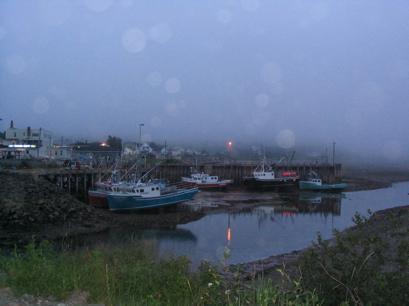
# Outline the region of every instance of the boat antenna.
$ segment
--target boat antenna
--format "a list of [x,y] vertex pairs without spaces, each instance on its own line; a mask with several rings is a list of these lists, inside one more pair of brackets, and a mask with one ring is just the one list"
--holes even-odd
[[151,172],[163,162],[160,162],[157,164],[148,171],[142,176],[138,179],[141,180],[145,177],[148,176],[149,173]]

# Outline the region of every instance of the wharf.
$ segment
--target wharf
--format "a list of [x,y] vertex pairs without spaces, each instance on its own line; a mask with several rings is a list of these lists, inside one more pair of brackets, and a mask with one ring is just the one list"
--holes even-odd
[[[94,187],[95,183],[105,176],[108,179],[107,173],[108,169],[96,168],[85,170],[74,169],[72,170],[58,169],[24,169],[8,170],[9,172],[24,173],[31,173],[35,178],[42,177],[48,180],[73,194],[82,196],[86,196],[88,190]],[[243,185],[243,177],[251,175],[257,164],[253,163],[245,163],[243,164],[210,164],[198,165],[196,169],[199,172],[203,172],[212,175],[216,175],[221,179],[233,179],[233,186],[240,187]],[[330,165],[314,164],[299,164],[290,166],[276,166],[275,171],[277,175],[281,174],[288,171],[295,172],[299,175],[301,180],[306,179],[311,171],[315,172],[322,178],[324,182],[329,182],[337,180],[341,177],[341,164]],[[191,165],[182,164],[161,164],[156,167],[151,174],[158,179],[165,179],[171,182],[176,182],[180,181],[182,176],[190,176]],[[149,170],[152,166],[148,165],[146,170]],[[121,169],[120,172],[125,173],[125,169]]]

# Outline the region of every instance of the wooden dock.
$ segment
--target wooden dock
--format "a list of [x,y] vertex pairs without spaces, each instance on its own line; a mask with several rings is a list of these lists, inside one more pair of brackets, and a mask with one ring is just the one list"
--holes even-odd
[[[107,169],[74,170],[52,169],[46,170],[40,170],[32,173],[35,178],[42,177],[48,180],[73,194],[78,195],[86,196],[89,189],[94,187],[95,183],[105,175],[107,179]],[[239,187],[242,186],[242,177],[251,175],[257,164],[255,163],[244,163],[240,164],[206,164],[197,166],[197,171],[219,176],[220,179],[233,179],[233,186]],[[295,172],[299,175],[301,180],[307,179],[309,172],[313,171],[319,175],[325,182],[339,181],[341,177],[341,164],[330,165],[314,164],[298,164],[290,166],[276,166],[274,170],[277,176],[284,172],[290,171]],[[190,176],[191,170],[191,165],[169,164],[163,164],[156,167],[152,172],[153,176],[159,179],[166,179],[170,182],[176,182],[180,181],[182,176]],[[153,166],[148,165],[146,170],[150,170]],[[122,173],[125,173],[125,169],[122,169]]]

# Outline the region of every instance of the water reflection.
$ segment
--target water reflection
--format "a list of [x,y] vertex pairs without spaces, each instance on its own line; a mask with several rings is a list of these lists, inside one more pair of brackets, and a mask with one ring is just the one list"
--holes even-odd
[[294,193],[272,193],[218,192],[200,193],[191,201],[185,202],[177,207],[181,210],[204,211],[207,215],[199,220],[185,224],[178,225],[174,228],[151,229],[121,228],[115,228],[108,231],[102,236],[92,235],[89,239],[93,241],[102,240],[113,246],[132,243],[148,246],[155,250],[155,254],[161,255],[171,253],[177,256],[186,254],[192,261],[194,266],[199,264],[201,260],[208,260],[214,263],[225,260],[223,254],[227,247],[231,249],[229,263],[233,264],[247,262],[308,247],[317,239],[317,232],[321,233],[323,239],[331,238],[334,228],[341,230],[353,224],[352,219],[356,212],[366,215],[368,209],[374,212],[378,210],[401,205],[408,205],[408,195],[409,183],[405,182],[391,188],[371,191],[351,192],[344,194],[333,194],[302,192]]

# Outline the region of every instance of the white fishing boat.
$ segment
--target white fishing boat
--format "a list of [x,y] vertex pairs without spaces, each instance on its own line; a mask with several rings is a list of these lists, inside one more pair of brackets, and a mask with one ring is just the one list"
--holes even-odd
[[[277,176],[273,168],[267,162],[265,156],[251,174],[253,175],[243,177],[243,183],[244,187],[265,190],[278,190],[286,188],[290,188],[298,186],[299,177],[295,171],[287,171],[282,173],[281,176]],[[279,162],[283,159],[282,158]]]
[[203,173],[198,173],[195,169],[191,168],[191,176],[189,177],[182,177],[182,181],[185,185],[190,186],[188,185],[195,186],[195,185],[200,189],[225,189],[234,181],[230,179],[226,179],[220,180],[218,176],[214,175],[210,175],[202,172]]

